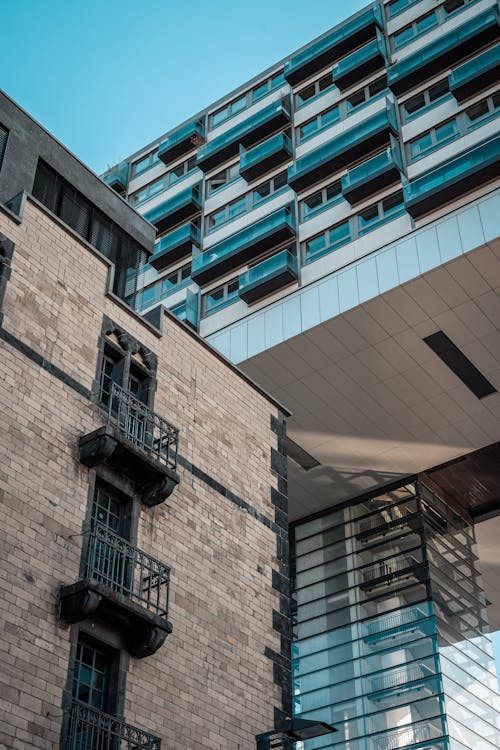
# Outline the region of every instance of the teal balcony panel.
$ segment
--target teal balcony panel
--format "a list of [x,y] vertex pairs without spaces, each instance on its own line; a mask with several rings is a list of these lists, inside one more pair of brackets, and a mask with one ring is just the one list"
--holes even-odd
[[194,120],[182,126],[168,135],[166,139],[161,143],[158,149],[158,156],[161,161],[168,165],[176,159],[193,150],[201,146],[205,140],[205,129],[202,120]]
[[381,32],[377,29],[375,39],[333,65],[333,79],[336,86],[342,91],[358,83],[368,76],[385,66],[387,62],[387,54],[385,38]]
[[251,304],[265,297],[279,289],[297,281],[298,275],[298,266],[297,257],[288,250],[284,250],[267,259],[240,275],[239,280],[239,295],[247,304]]
[[260,177],[277,166],[291,159],[293,151],[291,140],[285,133],[279,133],[251,149],[247,150],[242,146],[240,146],[240,161],[239,170],[242,177],[249,182]]
[[354,205],[372,196],[400,180],[403,169],[400,148],[394,140],[389,147],[382,153],[355,167],[341,178],[343,196],[350,204]]
[[155,243],[154,254],[150,257],[149,262],[157,271],[161,272],[177,261],[191,254],[194,247],[199,248],[201,241],[200,230],[190,222],[181,226]]
[[451,32],[443,34],[432,43],[415,53],[389,67],[387,73],[388,85],[396,95],[400,95],[423,82],[429,78],[449,68],[469,56],[473,55],[478,48],[491,42],[499,36],[499,15],[497,9],[491,9],[471,19]]
[[287,125],[290,120],[290,107],[288,97],[283,97],[273,102],[229,130],[209,141],[198,150],[197,165],[205,172],[213,168],[239,153],[240,144],[246,147],[250,147],[275,131]]
[[199,327],[200,307],[200,293],[187,289],[185,303],[179,306],[174,307],[171,311],[177,318],[189,326],[193,330],[197,332]]
[[487,87],[496,84],[500,77],[500,45],[495,46],[486,50],[473,59],[469,60],[449,74],[449,84],[450,90],[456,99],[461,102],[474,95]]
[[145,213],[144,217],[157,227],[158,232],[163,232],[174,227],[181,222],[189,220],[201,211],[201,201],[200,197],[201,189],[201,182],[179,193],[171,198],[169,198]]
[[347,21],[296,55],[285,65],[284,74],[287,81],[294,86],[338,59],[350,53],[352,49],[373,39],[377,28],[383,28],[380,6],[376,3]]
[[295,219],[290,205],[267,216],[201,253],[193,257],[191,278],[200,285],[205,284],[216,279],[246,263],[253,257],[269,250],[283,243],[294,239],[296,234]]
[[109,172],[102,177],[103,181],[114,190],[119,193],[122,193],[126,190],[128,182],[129,166],[128,162],[124,161],[116,166]]
[[376,149],[389,145],[391,134],[395,136],[398,131],[396,116],[394,107],[388,103],[386,109],[365,120],[356,126],[346,130],[336,137],[296,161],[288,170],[288,183],[297,192],[302,191],[322,179],[331,176],[336,172],[349,166],[352,162],[357,161],[368,155]]
[[406,209],[413,217],[417,218],[467,192],[485,184],[489,180],[498,177],[500,162],[500,135],[445,163],[404,186],[403,191]]

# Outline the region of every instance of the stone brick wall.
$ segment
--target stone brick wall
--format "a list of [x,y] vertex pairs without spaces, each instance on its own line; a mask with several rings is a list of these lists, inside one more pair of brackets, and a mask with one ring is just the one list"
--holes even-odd
[[[58,619],[58,587],[78,581],[82,546],[82,534],[94,471],[79,464],[77,456],[77,437],[100,427],[102,418],[91,395],[95,385],[99,339],[105,314],[157,355],[158,365],[154,410],[180,428],[180,484],[164,504],[140,510],[137,546],[171,566],[171,595],[169,617],[174,630],[158,653],[141,660],[130,658],[124,702],[124,720],[162,737],[164,750],[251,750],[255,733],[272,728],[276,711],[285,710],[283,684],[275,684],[276,667],[269,655],[282,652],[282,634],[272,626],[283,607],[283,562],[276,557],[283,548],[286,480],[271,466],[271,452],[279,448],[275,425],[282,417],[278,407],[170,317],[165,317],[162,337],[105,293],[109,264],[29,198],[20,224],[0,212],[0,232],[14,243],[9,278],[4,288],[0,334],[0,453],[0,500],[2,512],[0,531],[0,664],[0,748],[59,748],[64,690],[68,688],[71,645],[79,626],[67,626]],[[280,508],[273,501],[279,490]]]

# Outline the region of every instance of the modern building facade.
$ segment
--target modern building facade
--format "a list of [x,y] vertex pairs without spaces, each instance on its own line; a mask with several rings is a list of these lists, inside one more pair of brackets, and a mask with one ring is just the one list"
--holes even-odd
[[293,708],[296,715],[334,723],[339,732],[304,743],[307,749],[334,747],[360,750],[497,748],[500,744],[498,694],[487,619],[500,628],[498,577],[500,561],[492,552],[483,581],[478,568],[476,540],[492,538],[500,508],[500,364],[499,15],[497,0],[382,0],[372,4],[128,158],[103,177],[158,229],[154,255],[137,276],[136,310],[153,322],[166,306],[229,359],[290,406],[293,415],[288,423],[289,489],[296,608],[293,619]]
[[252,750],[257,732],[273,727],[289,704],[289,687],[279,668],[290,649],[282,623],[288,616],[288,535],[286,509],[285,409],[169,313],[154,327],[130,308],[130,273],[152,252],[155,229],[6,96],[0,93],[0,192],[0,407],[1,411],[0,528],[0,747],[10,750],[159,750],[192,748]]

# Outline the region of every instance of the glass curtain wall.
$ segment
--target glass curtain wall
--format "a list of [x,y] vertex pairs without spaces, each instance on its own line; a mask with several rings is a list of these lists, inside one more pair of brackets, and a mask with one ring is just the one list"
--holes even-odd
[[474,549],[474,530],[422,485],[413,482],[371,498],[357,501],[294,527],[295,593],[296,606],[292,652],[294,715],[327,722],[339,729],[337,733],[303,743],[306,750],[335,747],[344,750],[397,750],[405,748],[432,750],[493,750],[500,746],[499,701],[478,565]]

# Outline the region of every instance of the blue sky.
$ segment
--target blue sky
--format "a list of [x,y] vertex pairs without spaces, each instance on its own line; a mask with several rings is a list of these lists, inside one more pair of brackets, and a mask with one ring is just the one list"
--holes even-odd
[[369,0],[347,0],[343,2],[328,0],[253,0],[246,2],[219,0],[173,2],[169,0],[144,0],[139,3],[123,0],[26,0],[3,3],[0,36],[1,87],[71,150],[97,172],[101,172],[164,132],[367,4]]

